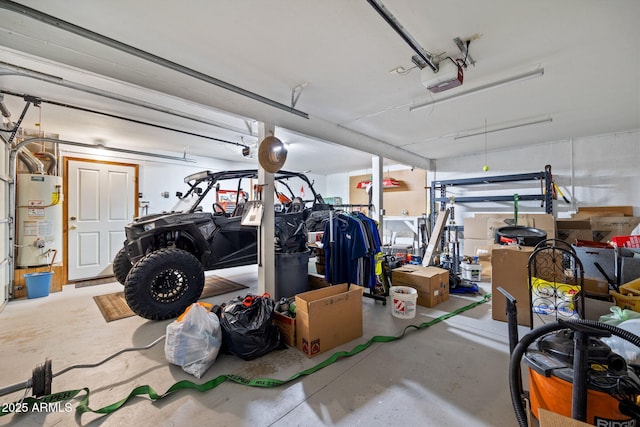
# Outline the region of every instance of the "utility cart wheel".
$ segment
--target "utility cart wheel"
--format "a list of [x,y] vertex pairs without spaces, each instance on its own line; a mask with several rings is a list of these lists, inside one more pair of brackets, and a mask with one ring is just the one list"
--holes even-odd
[[203,291],[204,283],[204,272],[200,261],[187,251],[171,248],[173,249],[162,249],[147,255],[134,265],[127,277],[125,284],[125,298],[128,305],[137,315],[150,320],[162,320],[174,318],[181,314],[189,305],[197,301]]
[[117,281],[123,285],[124,285],[128,274],[132,267],[132,264],[127,256],[125,248],[121,248],[118,252],[114,258],[113,263],[113,269],[114,275]]

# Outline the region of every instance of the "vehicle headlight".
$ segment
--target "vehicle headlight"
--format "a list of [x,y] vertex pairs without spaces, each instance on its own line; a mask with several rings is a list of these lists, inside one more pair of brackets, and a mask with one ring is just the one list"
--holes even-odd
[[149,231],[155,229],[155,223],[147,223],[149,224],[145,224],[143,228],[144,228],[144,231]]

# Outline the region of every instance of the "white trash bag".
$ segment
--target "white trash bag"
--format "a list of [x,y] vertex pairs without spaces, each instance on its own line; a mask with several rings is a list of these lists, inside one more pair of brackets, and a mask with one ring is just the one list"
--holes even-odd
[[214,362],[220,350],[222,341],[220,322],[217,316],[198,303],[193,303],[181,317],[167,325],[165,344],[165,356],[168,362],[180,366],[186,372],[200,378]]

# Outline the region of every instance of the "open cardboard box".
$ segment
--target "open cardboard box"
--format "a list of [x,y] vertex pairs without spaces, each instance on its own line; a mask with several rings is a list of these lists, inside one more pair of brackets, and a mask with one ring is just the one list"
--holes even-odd
[[296,310],[296,347],[309,357],[313,357],[324,352],[362,336],[363,332],[362,300],[363,288],[356,285],[339,284],[302,293],[295,296]]
[[273,322],[277,326],[284,341],[288,346],[292,347],[296,347],[296,318],[290,317],[284,314],[278,312],[274,312]]

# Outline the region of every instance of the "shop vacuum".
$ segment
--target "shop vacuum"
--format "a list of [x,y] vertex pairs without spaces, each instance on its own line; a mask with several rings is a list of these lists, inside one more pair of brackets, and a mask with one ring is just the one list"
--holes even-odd
[[[539,418],[539,410],[543,409],[600,427],[640,427],[640,365],[628,363],[622,356],[613,351],[601,338],[614,336],[640,347],[640,337],[618,327],[594,321],[574,319],[570,320],[558,320],[541,326],[533,330],[517,342],[517,319],[514,306],[505,290],[500,290],[507,298],[507,313],[509,320],[509,335],[511,354],[509,381],[512,401],[517,421],[521,427],[529,426],[526,403],[535,418]],[[523,390],[521,374],[521,361],[526,365],[529,376],[529,392]]]

